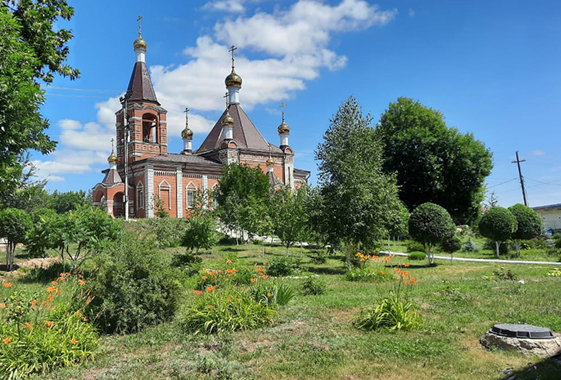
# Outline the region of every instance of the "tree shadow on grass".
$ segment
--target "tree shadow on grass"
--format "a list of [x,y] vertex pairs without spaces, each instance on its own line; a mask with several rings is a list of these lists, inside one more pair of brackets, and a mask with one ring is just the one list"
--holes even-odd
[[[7,270],[7,266],[4,264],[0,264],[0,272],[6,272],[10,273]],[[17,270],[18,268],[19,270],[19,265],[15,264],[14,263],[12,272]]]
[[226,252],[241,252],[247,250],[243,248],[237,248],[227,247],[229,248],[225,248],[221,249],[221,251]]
[[324,267],[306,266],[305,269],[310,272],[317,274],[336,275],[342,275],[346,273],[346,268],[344,267]]
[[561,358],[559,355],[555,358],[544,359],[533,363],[529,362],[526,367],[519,370],[513,370],[505,369],[500,380],[515,380],[554,379],[561,379]]

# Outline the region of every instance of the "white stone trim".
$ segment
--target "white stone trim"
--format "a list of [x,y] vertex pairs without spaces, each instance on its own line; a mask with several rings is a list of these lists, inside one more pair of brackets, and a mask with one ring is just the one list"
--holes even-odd
[[183,218],[183,185],[182,168],[183,167],[179,166],[176,169],[176,202],[177,218]]
[[154,170],[152,165],[146,165],[146,172],[145,170],[146,178],[145,176],[146,185],[145,198],[146,214],[148,218],[154,218]]

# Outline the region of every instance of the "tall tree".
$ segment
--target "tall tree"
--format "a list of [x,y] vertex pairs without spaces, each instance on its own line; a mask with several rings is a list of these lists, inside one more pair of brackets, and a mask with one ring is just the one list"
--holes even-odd
[[492,167],[492,155],[482,142],[475,140],[472,134],[462,134],[455,128],[448,128],[441,113],[405,97],[400,97],[396,103],[390,103],[389,107],[381,117],[376,130],[383,143],[384,170],[388,173],[396,173],[400,198],[411,211],[424,202],[431,202],[446,208],[458,225],[472,222],[479,216],[480,204],[484,198],[484,180],[490,174]]
[[48,207],[54,210],[60,214],[76,209],[87,204],[92,202],[88,199],[88,195],[85,190],[63,192],[59,192],[56,190],[49,196]]
[[286,187],[276,190],[272,195],[271,208],[272,231],[285,244],[287,256],[289,251],[289,247],[293,244],[298,241],[302,242],[305,237],[308,222],[308,218],[306,210],[306,206],[308,198],[308,190],[305,186],[295,190]]
[[32,223],[31,218],[28,213],[22,210],[12,208],[8,208],[0,211],[0,237],[5,239],[7,244],[6,249],[6,265],[7,271],[12,271],[14,265],[15,251],[17,244],[24,243],[27,237],[28,232],[32,227]]
[[381,145],[371,125],[371,115],[363,116],[361,108],[356,99],[351,97],[340,106],[316,151],[316,157],[319,161],[319,190],[322,203],[321,208],[322,229],[326,236],[326,240],[333,245],[344,244],[346,248],[347,266],[350,270],[350,255],[357,249],[373,247],[375,241],[386,235],[386,221],[390,219],[392,211],[398,210],[397,187],[393,176],[384,173],[382,169]]
[[52,152],[57,144],[44,133],[49,124],[40,113],[40,107],[44,102],[44,92],[40,87],[40,82],[51,83],[55,74],[75,79],[80,72],[65,64],[69,51],[66,43],[73,37],[68,29],[54,27],[60,18],[69,20],[73,14],[73,8],[68,6],[66,0],[5,0],[0,3],[0,68],[0,130],[2,134],[0,141],[0,193],[10,192],[18,185],[18,181],[22,174],[23,168],[20,162],[22,154],[29,149],[37,150],[44,154]]

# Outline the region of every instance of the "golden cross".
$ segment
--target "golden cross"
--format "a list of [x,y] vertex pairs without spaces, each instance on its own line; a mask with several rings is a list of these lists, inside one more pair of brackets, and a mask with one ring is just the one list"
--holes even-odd
[[189,109],[190,108],[186,107],[184,112],[186,113],[186,127],[188,127],[188,115]]
[[286,121],[285,120],[285,113],[284,108],[286,105],[283,101],[280,105],[280,106],[282,109],[282,122]]
[[227,91],[223,97],[225,98],[226,106],[227,109],[229,104],[228,99],[229,93]]
[[114,150],[114,138],[111,139],[112,147],[112,153]]
[[139,36],[140,38],[141,36],[141,21],[142,17],[143,16],[139,15],[137,20],[138,22],[139,32],[138,30]]
[[232,56],[232,71],[234,68],[234,51],[238,49],[233,45],[232,45],[230,50],[228,51],[231,52]]

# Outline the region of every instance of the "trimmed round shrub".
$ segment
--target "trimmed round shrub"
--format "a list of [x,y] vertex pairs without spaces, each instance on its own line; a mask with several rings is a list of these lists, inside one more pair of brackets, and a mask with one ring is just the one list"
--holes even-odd
[[[409,233],[413,239],[423,244],[429,252],[433,250],[432,255],[434,255],[433,247],[446,239],[453,237],[456,231],[456,227],[449,213],[442,206],[427,202],[417,207],[411,214],[408,225],[409,227]],[[432,265],[433,257],[429,254],[429,260]]]
[[453,253],[459,251],[462,247],[462,245],[460,237],[456,235],[455,235],[451,237],[443,240],[441,244],[442,251],[448,253]]
[[97,259],[97,270],[93,280],[87,283],[93,299],[88,308],[88,314],[104,332],[121,334],[137,332],[148,326],[155,325],[172,319],[176,311],[179,298],[182,273],[179,269],[170,267],[160,252],[153,249],[154,244],[148,241],[138,240],[136,236],[126,235],[119,241],[109,247],[107,253]]
[[542,221],[538,213],[529,207],[521,204],[515,204],[507,209],[513,214],[517,221],[517,230],[510,236],[514,239],[531,239],[540,236],[542,231]]
[[410,240],[406,242],[407,250],[407,252],[421,252],[425,249],[422,243],[412,240]]
[[508,209],[501,207],[492,207],[483,214],[479,223],[479,230],[481,235],[496,242],[496,252],[498,258],[499,256],[499,248],[501,243],[509,239],[517,229],[517,219]]
[[414,261],[421,261],[425,259],[426,257],[426,253],[418,251],[416,251],[408,254],[408,259]]

